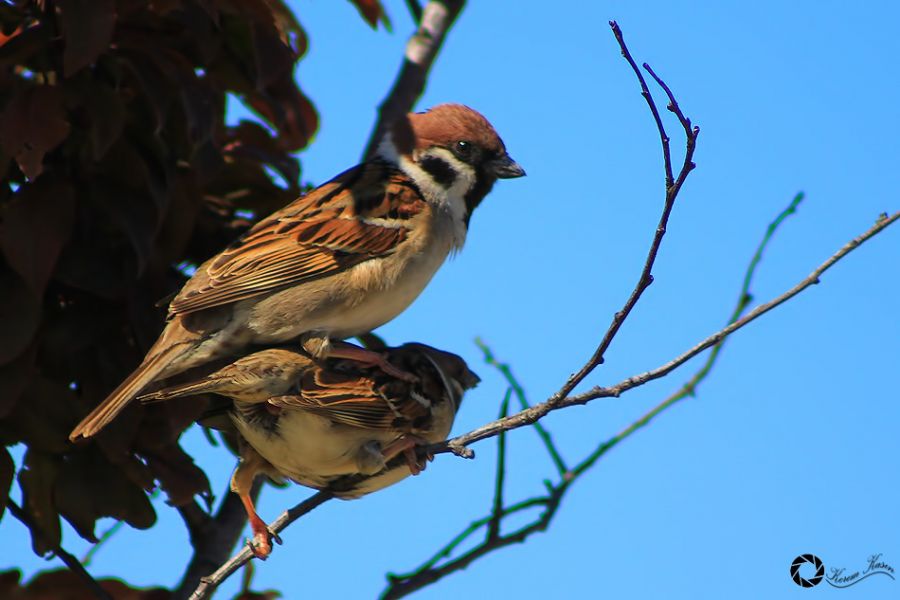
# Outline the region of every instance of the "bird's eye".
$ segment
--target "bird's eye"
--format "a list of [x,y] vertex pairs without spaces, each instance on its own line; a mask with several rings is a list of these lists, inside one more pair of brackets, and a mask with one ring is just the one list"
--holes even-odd
[[470,141],[461,140],[455,143],[454,152],[460,159],[466,159],[470,158],[473,152],[474,145]]

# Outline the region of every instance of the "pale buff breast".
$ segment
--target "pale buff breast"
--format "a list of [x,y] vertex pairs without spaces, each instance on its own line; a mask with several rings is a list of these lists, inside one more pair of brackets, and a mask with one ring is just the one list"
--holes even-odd
[[[271,433],[262,428],[248,426],[241,419],[233,417],[232,421],[249,444],[278,471],[285,476],[299,483],[313,487],[323,487],[336,477],[363,472],[371,473],[383,469],[383,460],[380,455],[380,448],[399,438],[398,433],[349,427],[333,423],[325,418],[302,411],[285,411],[279,420],[278,434]],[[367,445],[376,452],[367,449]]]
[[343,273],[276,292],[247,306],[250,316],[246,325],[257,344],[292,340],[307,332],[326,332],[330,337],[341,339],[370,331],[390,321],[406,309],[425,288],[457,242],[451,215],[439,211],[415,228],[401,249],[387,257],[366,261]]

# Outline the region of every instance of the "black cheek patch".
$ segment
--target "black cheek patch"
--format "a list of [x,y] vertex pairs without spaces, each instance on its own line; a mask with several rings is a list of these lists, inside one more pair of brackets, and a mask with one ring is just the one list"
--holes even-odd
[[453,183],[458,175],[451,165],[444,160],[440,158],[432,156],[428,156],[423,158],[420,163],[420,167],[430,175],[436,183],[445,188],[449,188]]

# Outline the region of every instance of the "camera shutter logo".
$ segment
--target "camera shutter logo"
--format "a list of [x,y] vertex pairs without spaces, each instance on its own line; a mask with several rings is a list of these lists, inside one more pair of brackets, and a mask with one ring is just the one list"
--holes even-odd
[[[807,588],[813,587],[819,584],[824,577],[825,569],[821,559],[812,554],[803,554],[794,560],[790,568],[790,573],[791,577],[796,584],[802,587]],[[800,575],[800,570],[801,566],[808,563],[813,565],[815,569],[815,575],[807,579]]]

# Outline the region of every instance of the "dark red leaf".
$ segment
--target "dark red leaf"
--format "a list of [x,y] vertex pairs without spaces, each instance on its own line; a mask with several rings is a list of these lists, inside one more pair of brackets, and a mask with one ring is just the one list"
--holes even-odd
[[23,507],[29,514],[33,522],[32,532],[32,548],[37,555],[44,555],[60,545],[61,533],[59,517],[53,502],[53,488],[60,469],[59,459],[47,454],[36,452],[30,449],[25,453],[24,468],[18,472],[18,480],[23,492]]
[[[170,107],[173,103],[175,98],[175,92],[169,84],[165,75],[153,62],[138,52],[126,52],[119,50],[118,55],[120,64],[133,80],[132,89],[139,93],[139,103],[147,108],[153,120],[146,127],[155,133],[159,133],[165,122]],[[138,102],[134,102],[132,106],[132,116],[136,115]]]
[[111,464],[96,447],[90,447],[81,451],[72,453],[68,456],[65,469],[60,472],[54,490],[54,500],[62,516],[73,525],[80,535],[90,541],[96,541],[93,530],[97,519],[108,516],[123,521],[138,529],[147,529],[156,522],[155,512],[145,492],[133,482],[119,466]]
[[92,148],[92,156],[95,161],[100,160],[122,133],[125,120],[125,107],[119,95],[111,87],[95,81],[90,91],[82,96],[82,100],[91,118],[90,133]]
[[[246,159],[260,168],[264,165],[268,165],[278,171],[288,184],[290,188],[299,194],[299,187],[300,167],[298,161],[290,155],[284,153],[277,140],[270,135],[268,131],[256,122],[242,121],[235,127],[229,128],[228,135],[230,142],[226,144],[225,151],[229,156]],[[243,165],[241,171],[253,170],[249,165]]]
[[380,0],[349,0],[357,9],[366,21],[372,28],[376,28],[379,21],[382,21],[386,28],[390,29],[390,22]]
[[11,571],[0,572],[0,597],[5,598],[18,598],[19,588],[20,590],[19,581],[22,573],[16,569],[9,570]]
[[294,58],[292,50],[281,40],[275,27],[269,24],[255,23],[252,28],[254,57],[257,76],[257,87],[263,88],[288,75],[293,71]]
[[41,297],[54,269],[60,252],[70,238],[75,218],[75,201],[73,189],[68,183],[45,177],[21,186],[6,209],[0,233],[0,248],[10,266],[25,280],[36,297]]
[[187,177],[179,175],[173,183],[170,190],[171,200],[170,207],[165,216],[156,239],[156,247],[161,260],[165,264],[174,264],[183,259],[186,247],[193,233],[199,207],[199,199],[196,194],[196,190]]
[[292,77],[286,77],[276,82],[261,92],[249,94],[246,99],[249,105],[277,128],[282,148],[289,151],[297,151],[305,147],[309,142],[318,125],[318,115],[309,100],[294,84]]
[[60,454],[69,449],[68,434],[77,421],[76,406],[77,395],[65,384],[53,381],[39,375],[34,377],[6,421],[30,448],[49,454]]
[[[0,573],[0,598],[20,600],[94,600],[97,596],[92,589],[85,584],[82,576],[69,569],[59,569],[51,571],[44,571],[36,574],[25,584],[19,584],[20,573],[16,570]],[[97,582],[108,596],[117,600],[171,600],[172,592],[162,588],[136,588],[116,579],[102,579]]]
[[15,465],[13,460],[7,449],[3,448],[0,452],[0,519],[2,519],[8,499],[9,493],[15,472]]
[[177,506],[183,505],[190,501],[197,494],[207,497],[211,495],[209,482],[205,474],[194,462],[193,458],[175,443],[155,451],[142,451],[146,457],[148,465],[163,489],[167,493],[170,503]]
[[36,351],[34,345],[10,362],[0,366],[0,419],[8,415],[15,406],[18,400],[28,385],[35,372],[35,359]]
[[57,4],[61,13],[60,21],[65,47],[63,55],[63,65],[65,77],[70,77],[81,69],[93,63],[99,55],[108,49],[116,22],[115,0],[58,0]]
[[154,0],[148,3],[147,8],[151,11],[159,15],[164,16],[173,11],[182,9],[183,1],[181,0]]
[[[133,253],[120,251],[123,247],[115,247],[110,236],[96,235],[89,235],[74,242],[60,257],[55,276],[56,280],[80,290],[86,291],[108,299],[119,299],[125,292],[126,287],[133,284],[137,271],[136,259]],[[104,265],[100,269],[97,265]]]
[[0,142],[5,153],[16,160],[26,177],[34,181],[43,170],[43,156],[66,139],[70,130],[63,105],[63,96],[59,86],[36,85],[23,88],[11,99],[0,116]]
[[3,315],[3,325],[0,329],[0,365],[6,364],[19,356],[30,343],[37,329],[40,320],[41,308],[39,300],[20,277],[7,268],[0,265],[0,315]]
[[[99,181],[91,187],[92,201],[96,203],[126,235],[131,243],[137,258],[137,275],[143,272],[152,251],[158,220],[158,215],[152,202],[148,196],[131,192],[128,188],[111,184],[106,181]],[[117,149],[125,145],[117,145]]]
[[4,66],[21,64],[27,61],[30,56],[48,45],[51,34],[48,27],[37,24],[33,24],[12,37],[8,38],[0,47],[0,65]]

